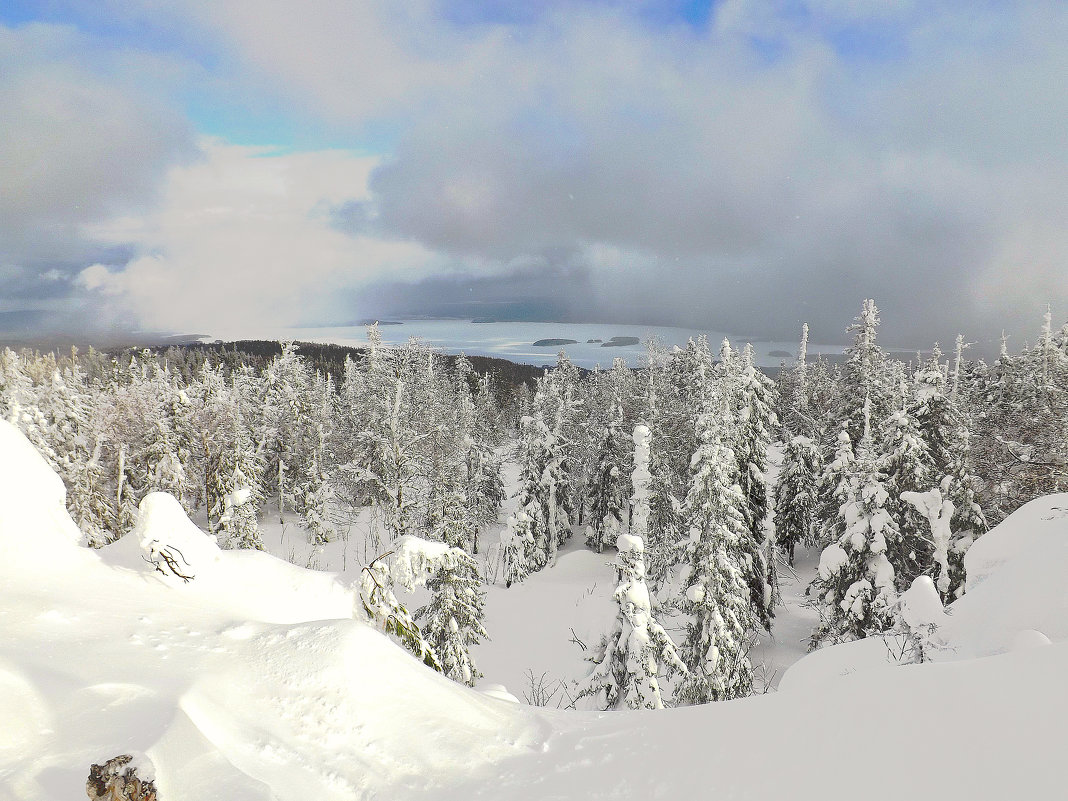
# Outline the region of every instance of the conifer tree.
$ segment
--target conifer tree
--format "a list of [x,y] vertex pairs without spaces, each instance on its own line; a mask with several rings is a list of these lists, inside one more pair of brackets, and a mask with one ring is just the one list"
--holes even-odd
[[749,533],[740,508],[745,501],[737,485],[737,463],[735,455],[724,442],[723,420],[727,411],[725,401],[706,397],[697,421],[696,430],[698,446],[691,463],[691,480],[684,511],[688,535],[683,547],[687,566],[682,576],[685,595],[679,605],[690,617],[680,654],[690,673],[678,689],[676,699],[683,703],[695,704],[741,697],[751,693],[753,677],[747,653],[755,619],[743,562],[743,544]]
[[309,444],[306,422],[311,416],[308,375],[294,343],[283,343],[282,353],[273,359],[264,372],[264,415],[266,427],[265,455],[267,459],[266,476],[269,488],[277,494],[279,518],[284,523],[285,509],[300,512],[303,506],[300,492]]
[[[854,334],[854,341],[846,351],[845,369],[842,378],[842,400],[841,417],[852,442],[859,443],[865,431],[865,416],[876,424],[888,419],[893,408],[893,388],[887,373],[886,355],[876,343],[878,327],[880,323],[879,312],[873,300],[863,301],[861,313],[846,331]],[[878,450],[881,431],[873,429],[867,432],[871,441]]]
[[24,408],[30,403],[31,388],[30,381],[23,371],[19,354],[6,346],[0,353],[0,416],[11,424],[23,429],[23,416]]
[[298,489],[300,515],[303,526],[312,544],[321,545],[333,539],[334,531],[328,516],[328,504],[330,500],[330,489],[327,463],[329,458],[328,449],[333,418],[334,388],[332,377],[316,373],[314,387],[310,402],[309,419],[305,421],[306,429],[305,439],[306,447],[303,461],[302,482]]
[[[415,357],[411,349],[399,354],[384,347],[375,325],[367,330],[371,346],[360,385],[366,399],[366,408],[354,443],[346,450],[331,474],[334,494],[353,507],[373,505],[372,545],[376,548],[382,531],[390,543],[413,530],[425,489],[423,455],[420,449],[424,441],[434,433],[433,427],[415,428],[412,394],[413,376],[407,367]],[[347,378],[343,396],[354,391]]]
[[[480,529],[496,521],[505,496],[505,490],[501,474],[501,464],[494,448],[499,426],[499,415],[490,389],[488,375],[476,378],[467,359],[461,354],[456,365],[457,426],[461,439],[459,446],[463,460],[462,478],[467,516],[472,521],[470,542],[463,545],[474,554],[478,554],[478,537]],[[472,382],[477,384],[476,394],[472,396],[470,389]]]
[[929,564],[931,551],[924,518],[909,504],[903,500],[904,493],[924,491],[934,482],[930,453],[910,404],[893,413],[885,429],[887,453],[879,462],[879,469],[885,477],[885,486],[889,496],[887,508],[895,520],[899,536],[889,544],[888,557],[895,570],[897,590],[906,591],[915,577],[925,572]]
[[517,496],[517,507],[501,535],[501,551],[505,572],[506,586],[522,580],[531,572],[541,569],[548,561],[547,544],[550,538],[548,532],[550,495],[545,479],[550,457],[546,446],[551,435],[536,407],[534,416],[525,416],[520,422],[520,438],[518,451],[520,466],[520,483]]
[[[465,553],[443,563],[427,581],[427,587],[432,593],[431,601],[416,612],[415,619],[420,622],[424,636],[437,656],[445,675],[458,682],[473,686],[481,676],[470,653],[470,647],[489,637],[483,625],[485,596],[475,560]],[[431,536],[461,553],[473,536],[474,523],[469,517],[463,492],[456,488],[442,498],[442,509]]]
[[703,336],[696,340],[690,338],[685,349],[675,348],[668,359],[666,380],[658,393],[659,413],[648,421],[652,430],[650,522],[652,581],[665,600],[669,598],[678,573],[686,560],[686,551],[682,545],[688,533],[684,501],[690,488],[692,457],[698,448],[697,425],[699,414],[720,385],[715,382],[716,373],[707,338]]
[[777,542],[787,553],[789,562],[793,566],[795,549],[798,545],[811,546],[816,543],[816,486],[820,470],[819,452],[812,440],[803,436],[794,436],[785,449],[782,467],[774,490],[775,500],[775,510],[774,519]]
[[840,432],[838,453],[835,460],[843,464],[835,494],[840,506],[837,514],[829,526],[833,539],[821,555],[817,576],[808,589],[821,616],[821,622],[812,635],[811,647],[854,640],[888,629],[893,625],[893,606],[897,599],[894,570],[886,554],[898,536],[896,524],[887,509],[889,497],[884,484],[884,477],[877,469],[866,427],[855,456],[846,430]]
[[[987,522],[976,496],[977,479],[973,472],[969,434],[958,406],[948,395],[945,377],[939,366],[939,353],[936,347],[931,359],[917,375],[915,398],[911,410],[927,451],[928,479],[924,485],[906,488],[915,491],[922,491],[937,487],[953,506],[953,515],[950,524],[953,534],[950,555],[951,586],[945,599],[951,600],[963,593],[965,580],[964,555],[973,541],[987,530]],[[930,572],[927,564],[923,572]],[[909,576],[910,585],[915,576]]]
[[590,521],[586,531],[586,544],[600,554],[607,544],[612,544],[622,531],[627,516],[627,455],[632,451],[624,429],[624,413],[621,398],[615,396],[612,400],[609,419],[599,445],[595,475],[588,488],[589,495]]
[[618,536],[616,565],[618,582],[614,595],[619,611],[612,629],[587,658],[596,665],[583,682],[578,697],[595,696],[603,709],[662,709],[664,705],[658,678],[662,671],[669,675],[687,672],[670,637],[652,615],[649,591],[645,581],[644,548],[641,537],[626,534]]
[[208,452],[208,496],[210,504],[208,518],[212,531],[217,534],[223,547],[264,550],[256,513],[265,500],[262,493],[264,464],[253,446],[247,429],[240,415],[240,409],[236,404],[222,411],[218,434]]
[[776,402],[774,384],[753,365],[752,346],[747,345],[740,357],[733,357],[734,373],[730,378],[734,385],[735,411],[735,430],[732,441],[738,466],[738,481],[744,500],[741,510],[749,534],[743,544],[743,558],[755,612],[763,627],[770,630],[778,595],[778,583],[774,549],[775,544],[763,529],[769,507],[767,480],[767,450],[772,438],[772,430],[779,425],[774,409]]

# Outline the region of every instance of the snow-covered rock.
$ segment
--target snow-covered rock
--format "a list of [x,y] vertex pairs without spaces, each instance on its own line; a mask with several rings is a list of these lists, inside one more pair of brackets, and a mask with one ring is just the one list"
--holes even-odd
[[151,492],[140,502],[137,522],[133,535],[138,541],[147,560],[153,564],[158,572],[170,581],[186,582],[209,571],[218,563],[221,552],[214,539],[201,530],[189,520],[178,501],[166,492]]

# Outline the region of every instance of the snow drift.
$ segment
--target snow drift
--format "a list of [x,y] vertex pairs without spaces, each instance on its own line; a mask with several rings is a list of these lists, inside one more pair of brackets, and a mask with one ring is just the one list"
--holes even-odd
[[[659,712],[579,713],[530,708],[460,686],[431,671],[359,620],[353,591],[332,575],[299,569],[265,554],[220,551],[163,495],[147,498],[136,535],[99,552],[84,548],[63,506],[63,486],[14,427],[0,424],[0,799],[80,799],[89,765],[122,753],[141,754],[154,765],[161,799],[562,798],[727,797],[741,799],[816,798],[970,798],[1061,797],[1068,783],[1062,752],[1068,697],[1059,686],[1068,667],[1065,579],[1068,575],[1068,495],[1036,500],[986,536],[969,561],[973,584],[942,625],[946,656],[933,664],[891,666],[877,640],[827,650],[803,659],[784,679],[781,693],[733,702]],[[167,546],[188,554],[189,580],[159,572],[151,562]],[[853,646],[882,650],[881,662],[854,669]]]

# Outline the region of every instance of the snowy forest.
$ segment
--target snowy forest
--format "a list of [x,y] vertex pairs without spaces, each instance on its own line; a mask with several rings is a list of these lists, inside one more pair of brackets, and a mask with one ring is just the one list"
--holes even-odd
[[[878,343],[879,311],[869,299],[850,328],[852,342],[841,361],[807,356],[807,324],[796,357],[773,379],[754,366],[750,348],[698,339],[670,351],[650,341],[645,367],[579,371],[564,355],[532,383],[502,384],[499,375],[477,374],[464,357],[447,360],[417,340],[401,348],[384,347],[372,326],[369,350],[347,359],[336,375],[312,369],[292,342],[267,364],[197,349],[56,355],[6,349],[0,355],[0,416],[19,428],[64,481],[68,512],[92,548],[103,548],[137,526],[139,505],[151,492],[167,492],[226,549],[263,549],[265,521],[292,521],[316,545],[359,535],[359,595],[368,619],[426,664],[456,681],[473,687],[480,676],[470,646],[493,634],[484,628],[485,584],[512,586],[555,564],[559,550],[572,536],[614,563],[615,625],[586,651],[590,669],[571,695],[601,709],[663,708],[739,698],[757,691],[749,652],[756,632],[775,628],[780,572],[790,569],[797,548],[819,549],[818,569],[805,595],[819,616],[809,648],[904,631],[909,659],[923,660],[924,630],[902,613],[901,597],[915,586],[930,587],[946,605],[965,593],[965,553],[986,531],[1029,500],[1063,489],[1068,455],[1068,326],[1055,331],[1047,311],[1034,344],[1012,354],[1004,342],[995,362],[971,359],[962,336],[946,354],[937,345],[908,363],[891,357]],[[191,581],[184,554],[163,548],[154,554],[155,569]],[[513,514],[501,517],[507,492],[501,466],[510,462],[519,470]],[[426,603],[416,609],[398,597],[420,586]],[[772,480],[768,454],[781,452],[782,467]]]

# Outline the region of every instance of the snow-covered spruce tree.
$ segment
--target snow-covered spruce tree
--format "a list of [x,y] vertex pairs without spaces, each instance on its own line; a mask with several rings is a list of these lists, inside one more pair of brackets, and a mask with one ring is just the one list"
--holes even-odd
[[812,635],[810,644],[813,649],[830,644],[854,640],[889,629],[893,624],[893,607],[897,599],[894,570],[887,556],[888,548],[898,536],[895,522],[886,507],[890,499],[884,485],[884,477],[877,469],[866,432],[855,455],[845,453],[851,446],[846,431],[841,432],[839,450],[835,460],[852,467],[841,470],[835,496],[839,503],[838,513],[829,526],[833,539],[821,555],[817,576],[807,590],[820,614],[822,620]]
[[554,563],[558,547],[571,532],[572,489],[569,477],[569,442],[564,432],[573,425],[578,401],[574,396],[573,367],[562,353],[558,367],[537,380],[530,414],[521,418],[518,457],[521,469],[517,508],[501,535],[501,551],[507,587],[528,574]]
[[656,413],[648,416],[647,421],[652,433],[652,448],[650,456],[651,485],[649,540],[650,544],[649,561],[651,568],[651,580],[664,602],[670,601],[675,581],[686,558],[685,550],[681,544],[688,535],[683,501],[689,491],[691,457],[697,449],[697,416],[714,392],[716,374],[707,338],[703,336],[696,340],[690,338],[685,349],[674,348],[667,359],[664,380],[657,386],[653,377],[656,394]]
[[425,664],[439,672],[443,672],[442,666],[432,646],[426,639],[406,606],[397,599],[394,590],[399,586],[411,592],[418,586],[422,586],[441,566],[467,555],[442,543],[432,542],[406,534],[394,542],[392,550],[378,557],[364,567],[355,585],[359,595],[361,608],[368,621],[412,653]]
[[[964,555],[973,541],[988,529],[987,520],[977,500],[978,481],[973,472],[970,439],[963,416],[957,404],[949,397],[945,377],[939,365],[939,354],[937,346],[931,358],[917,374],[914,401],[910,410],[917,422],[918,432],[926,446],[929,466],[929,479],[926,485],[907,488],[917,492],[937,486],[947,500],[952,502],[954,509],[950,524],[953,532],[950,553],[950,588],[944,600],[951,600],[963,593],[965,581]],[[923,572],[929,572],[929,565],[925,565]],[[909,575],[909,586],[915,576]]]
[[[213,446],[209,446],[208,477],[208,498],[212,499],[208,514],[209,524],[223,547],[263,550],[262,536],[258,524],[257,513],[264,500],[262,493],[264,464],[254,447],[241,417],[239,408],[235,403],[227,413],[223,412],[219,424],[226,437],[219,437]],[[222,441],[228,442],[228,447],[219,447]]]
[[152,354],[146,351],[140,359],[132,355],[128,366],[119,367],[106,395],[102,400],[105,428],[111,448],[108,458],[115,493],[116,533],[120,535],[132,529],[137,520],[139,502],[149,491],[160,490],[183,495],[188,485],[181,460],[177,455],[177,441],[170,424],[171,416],[164,410],[157,380],[153,376],[155,362]]
[[197,489],[200,482],[196,472],[198,466],[192,451],[192,444],[181,426],[184,416],[183,412],[188,400],[180,374],[172,371],[167,363],[154,359],[151,363],[151,392],[158,404],[158,420],[153,432],[154,436],[145,448],[150,474],[148,489],[155,491],[167,491],[180,502],[187,514],[194,514],[198,507]]
[[[433,428],[415,429],[410,387],[412,376],[406,366],[413,354],[393,351],[383,346],[376,325],[367,330],[371,344],[360,385],[365,393],[366,403],[356,440],[338,460],[339,464],[331,473],[334,494],[351,507],[373,506],[372,545],[380,541],[380,532],[384,532],[389,543],[411,531],[417,518],[424,486],[423,475],[422,444],[433,432]],[[354,391],[347,377],[343,397]]]
[[420,629],[405,605],[396,598],[395,591],[398,587],[410,592],[426,584],[444,571],[459,571],[464,563],[473,564],[472,558],[460,548],[451,547],[444,542],[434,542],[406,534],[396,541],[390,551],[378,557],[364,567],[355,585],[360,597],[360,606],[368,621],[393,638],[427,665],[440,672],[446,671],[432,644]]
[[257,514],[265,503],[264,482],[265,463],[262,453],[253,444],[251,427],[244,420],[240,388],[227,384],[221,370],[205,362],[199,370],[196,380],[188,387],[188,412],[184,425],[197,432],[197,460],[202,463],[203,489],[209,529],[217,538],[221,547],[232,548],[263,549]]
[[790,365],[784,363],[780,375],[778,398],[779,418],[784,429],[788,434],[787,439],[793,436],[806,436],[810,438],[819,436],[810,405],[809,395],[810,391],[807,359],[809,324],[804,322],[796,360]]
[[[666,563],[666,554],[674,549],[676,527],[665,512],[670,510],[663,452],[664,443],[657,441],[655,455],[652,443],[653,432],[662,432],[663,411],[671,392],[668,383],[668,372],[666,368],[669,357],[666,350],[655,340],[646,343],[648,353],[646,365],[637,378],[641,389],[636,418],[649,432],[650,440],[649,455],[649,517],[643,538],[646,545],[646,563],[650,586],[655,590],[659,588]],[[658,480],[654,477],[656,473],[660,474]],[[632,509],[632,527],[634,513]]]
[[670,637],[652,615],[649,591],[645,581],[644,546],[641,537],[625,534],[619,536],[616,543],[618,552],[616,562],[618,585],[614,593],[619,609],[612,631],[607,634],[587,658],[594,666],[591,674],[581,681],[578,697],[596,697],[602,709],[662,709],[664,705],[658,678],[663,671],[670,676],[677,672],[687,672]]
[[885,428],[887,453],[879,460],[879,469],[885,477],[885,486],[889,496],[887,508],[895,520],[899,535],[896,540],[888,544],[887,554],[895,571],[897,590],[905,591],[915,577],[925,572],[930,565],[931,548],[925,519],[909,504],[902,499],[905,493],[923,491],[931,486],[934,480],[929,450],[910,406],[894,411]]
[[301,483],[297,489],[299,500],[298,507],[303,527],[312,543],[318,545],[328,542],[334,538],[334,528],[328,516],[328,505],[330,501],[330,489],[328,472],[329,446],[334,411],[335,391],[331,376],[317,373],[314,379],[309,405],[309,416],[306,422],[306,445]]
[[[415,613],[415,620],[420,622],[424,637],[437,656],[444,674],[458,682],[473,686],[481,676],[470,654],[470,648],[488,637],[483,624],[485,595],[475,560],[465,553],[462,558],[457,556],[443,561],[439,568],[427,579],[427,587],[432,593],[431,601]],[[432,537],[461,552],[473,538],[474,525],[469,513],[462,490],[457,489],[442,497],[442,511],[438,518]]]
[[828,453],[833,453],[833,442],[841,423],[837,418],[837,411],[842,405],[841,390],[842,378],[840,365],[830,363],[820,355],[806,370],[807,407],[809,416],[809,429],[812,433],[811,438],[818,444],[829,444]]
[[770,630],[775,605],[778,601],[778,582],[775,558],[775,544],[763,527],[770,511],[767,481],[767,450],[778,422],[774,409],[777,400],[773,383],[753,365],[752,345],[747,345],[740,356],[733,376],[735,407],[735,428],[732,444],[738,465],[738,483],[744,499],[741,511],[750,535],[744,545],[744,561],[754,609],[763,627]]
[[645,424],[638,424],[634,429],[632,436],[633,448],[633,468],[630,475],[632,488],[631,503],[632,515],[630,529],[630,533],[644,540],[648,535],[650,528],[652,494],[651,451],[651,431]]
[[279,520],[284,522],[286,509],[298,512],[302,510],[301,487],[310,444],[306,422],[313,416],[310,406],[309,376],[293,342],[287,342],[282,345],[282,353],[273,359],[264,372],[264,414],[267,435],[264,452],[267,460],[266,484],[270,490],[277,493]]
[[[886,355],[876,343],[877,333],[880,320],[878,310],[873,300],[868,299],[863,302],[861,313],[847,329],[847,333],[854,333],[854,342],[846,349],[844,371],[841,384],[842,400],[840,415],[852,442],[859,442],[865,433],[866,419],[879,423],[888,419],[894,407],[894,389],[888,376]],[[868,431],[869,438],[878,451],[881,431],[874,429]]]
[[954,539],[951,523],[955,509],[953,502],[943,498],[941,489],[937,487],[925,492],[903,492],[901,498],[902,502],[910,505],[926,521],[932,553],[931,557],[935,567],[931,578],[942,602],[954,598],[952,580],[957,577],[951,572],[950,557]]
[[821,468],[819,451],[811,439],[803,436],[794,436],[785,449],[782,467],[774,489],[775,501],[774,519],[777,543],[787,554],[790,565],[794,564],[794,555],[797,545],[812,546],[816,541],[816,485]]
[[505,489],[501,473],[501,463],[495,452],[477,428],[465,440],[466,450],[464,483],[467,514],[475,523],[471,531],[471,542],[465,546],[474,554],[478,553],[480,531],[486,526],[496,521],[505,497]]
[[32,394],[30,380],[23,371],[20,356],[10,348],[5,347],[0,353],[0,416],[15,426],[22,428],[23,409],[30,403]]
[[617,540],[617,566],[619,582],[614,595],[620,609],[614,628],[602,641],[590,659],[596,666],[585,682],[580,694],[600,696],[604,709],[633,708],[662,708],[663,702],[658,677],[663,669],[669,674],[686,671],[670,638],[652,616],[649,590],[645,581],[644,548],[643,539],[649,529],[652,476],[650,472],[651,434],[647,426],[640,424],[635,427],[632,438],[634,443],[631,504],[633,512],[630,535],[622,535]]
[[[558,548],[571,536],[575,505],[575,472],[574,444],[579,438],[577,431],[582,427],[579,415],[583,403],[578,395],[579,376],[578,370],[562,350],[555,368],[547,373],[545,391],[542,395],[542,417],[550,432],[545,442],[547,459],[543,480],[548,490],[547,525],[547,538],[545,544],[547,564],[555,564]],[[535,410],[539,408],[539,398],[536,392],[534,403]]]
[[[681,511],[685,485],[673,471],[675,460],[672,450],[674,439],[669,433],[673,422],[680,419],[679,413],[669,414],[664,410],[673,409],[675,396],[667,367],[671,358],[654,343],[648,343],[648,365],[644,376],[645,394],[638,418],[645,424],[650,440],[648,452],[648,523],[641,526],[642,536],[647,546],[646,561],[650,585],[659,592],[670,566],[676,564],[679,552],[677,545],[682,535]],[[632,529],[636,524],[637,508],[632,511]],[[693,442],[693,431],[691,423],[687,441]],[[636,458],[639,451],[636,441]]]
[[117,530],[117,516],[108,473],[102,459],[105,440],[100,430],[93,424],[87,442],[88,452],[68,465],[68,476],[71,483],[68,492],[68,508],[72,518],[86,537],[88,546],[95,548],[103,547],[114,538]]
[[895,625],[886,638],[887,644],[899,664],[919,664],[930,661],[933,654],[946,649],[946,644],[938,630],[945,619],[945,610],[934,584],[928,575],[918,577],[900,597],[895,608]]
[[615,396],[612,400],[608,422],[599,443],[595,473],[588,485],[590,520],[586,530],[586,545],[600,554],[605,546],[613,543],[622,531],[628,515],[627,502],[628,492],[627,467],[631,444],[624,428],[624,412],[621,398]]
[[[842,480],[836,471],[844,466],[839,459],[840,430],[844,429],[851,444],[849,454],[852,459],[852,444],[858,443],[866,435],[876,457],[883,452],[882,432],[877,426],[887,420],[895,407],[895,394],[887,368],[885,353],[876,345],[877,331],[880,320],[875,302],[867,298],[862,305],[861,313],[846,330],[854,335],[853,343],[846,349],[844,369],[836,382],[834,372],[817,375],[821,370],[813,370],[809,378],[837,385],[835,391],[826,386],[826,396],[811,408],[828,407],[824,419],[822,448],[825,474],[817,484],[817,517],[821,522],[821,535],[825,532],[827,523],[835,520],[841,503],[835,494]],[[829,545],[834,540],[823,537],[820,544]]]
[[48,436],[56,455],[58,470],[67,489],[67,506],[72,518],[84,534],[90,547],[101,547],[109,541],[114,525],[114,513],[106,468],[101,461],[104,438],[84,372],[78,364],[77,351],[72,350],[70,362],[61,373],[58,368],[51,374],[46,390],[39,398],[42,413],[47,421]]
[[683,544],[686,565],[681,577],[685,593],[678,603],[681,609],[690,617],[680,654],[690,673],[678,688],[675,699],[682,704],[696,704],[745,696],[751,693],[753,678],[747,652],[756,621],[743,564],[743,544],[749,533],[740,508],[745,501],[737,485],[737,463],[734,453],[724,442],[723,420],[728,416],[725,400],[709,397],[704,400],[696,425],[697,449],[691,461],[691,479],[684,509],[688,538]]
[[59,460],[49,441],[48,432],[48,422],[40,410],[37,390],[28,372],[34,367],[32,354],[27,351],[20,355],[6,347],[0,354],[0,412],[7,421],[18,427],[54,470],[59,468]]
[[548,540],[548,522],[549,490],[544,481],[550,456],[546,445],[551,434],[536,408],[533,416],[524,416],[520,422],[520,436],[518,446],[518,459],[520,466],[520,482],[517,494],[517,507],[501,534],[501,556],[504,566],[506,587],[523,580],[529,573],[542,568],[549,561],[544,545]]
[[506,587],[523,580],[536,569],[533,557],[534,530],[540,520],[541,509],[537,499],[529,495],[520,494],[519,505],[502,531],[500,537],[500,557],[503,567]]
[[[505,496],[505,490],[501,474],[501,464],[494,447],[499,426],[499,415],[489,384],[489,376],[476,377],[467,359],[461,354],[456,363],[456,395],[457,427],[462,439],[460,446],[464,462],[462,477],[467,515],[472,522],[470,542],[463,545],[473,554],[478,554],[478,536],[481,529],[496,521]],[[470,385],[477,382],[476,394],[472,397]]]

